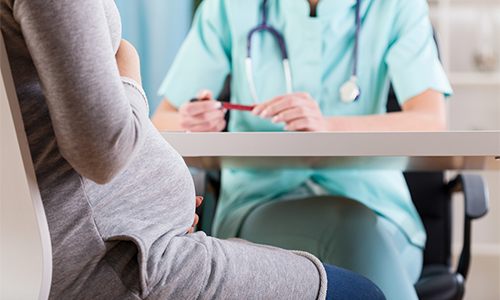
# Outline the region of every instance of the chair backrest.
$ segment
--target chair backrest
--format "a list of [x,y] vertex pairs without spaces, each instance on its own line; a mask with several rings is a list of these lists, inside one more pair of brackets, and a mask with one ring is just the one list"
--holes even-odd
[[[431,264],[450,265],[451,255],[451,197],[447,192],[445,188],[443,172],[405,172],[404,175],[414,203],[424,224],[427,234],[427,241],[424,253],[424,265]],[[401,109],[391,84],[387,104],[387,112],[394,112],[402,110]]]
[[1,66],[0,79],[0,100],[1,132],[0,155],[0,202],[1,206],[0,233],[0,260],[1,264],[0,273],[1,290],[0,299],[48,299],[52,274],[52,257],[51,244],[48,225],[36,179],[27,139],[5,46],[3,36],[0,34],[0,62]]
[[[445,188],[443,172],[407,172],[404,174],[414,203],[424,224],[427,234],[427,243],[424,252],[424,265],[429,264],[438,264],[450,266],[451,254],[451,197]],[[391,83],[386,108],[388,113],[393,112],[402,111]],[[433,36],[437,49],[439,59],[439,48],[438,37],[434,30]]]
[[452,224],[451,197],[446,188],[443,172],[406,172],[404,174],[414,203],[424,224],[427,235],[427,240],[426,247],[424,251],[424,265],[444,265],[451,266],[451,228]]

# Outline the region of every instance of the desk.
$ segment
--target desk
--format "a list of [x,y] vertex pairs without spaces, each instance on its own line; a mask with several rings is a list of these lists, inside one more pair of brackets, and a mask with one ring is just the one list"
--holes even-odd
[[259,132],[211,133],[161,132],[162,136],[182,155],[188,166],[205,169],[233,168],[258,169],[294,168],[371,169],[394,169],[404,171],[482,170],[500,170],[500,131],[450,131],[446,132],[358,132]]

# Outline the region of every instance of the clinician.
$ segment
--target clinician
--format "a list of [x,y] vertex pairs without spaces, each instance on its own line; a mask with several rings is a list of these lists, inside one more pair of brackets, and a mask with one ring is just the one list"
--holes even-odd
[[[226,75],[231,74],[231,102],[249,105],[259,102],[252,112],[232,111],[228,131],[383,131],[442,130],[446,128],[445,99],[452,91],[439,60],[425,0],[308,0],[275,0],[263,1],[205,0],[198,9],[191,30],[158,92],[165,98],[151,118],[159,130],[220,131],[226,126],[223,116],[226,112],[213,97],[221,91]],[[237,236],[256,242],[309,251],[325,262],[349,269],[366,276],[378,285],[389,299],[417,299],[413,284],[419,279],[426,236],[422,223],[412,202],[402,172],[387,170],[290,170],[252,171],[223,169],[221,192],[214,227],[216,236],[225,238]],[[390,80],[403,111],[394,113],[385,113]],[[250,50],[248,44],[250,31],[264,24],[271,26],[278,35],[266,29],[252,33]],[[353,87],[350,94],[341,88],[347,81]],[[207,101],[188,102],[194,95]],[[356,88],[362,91],[356,99]]]

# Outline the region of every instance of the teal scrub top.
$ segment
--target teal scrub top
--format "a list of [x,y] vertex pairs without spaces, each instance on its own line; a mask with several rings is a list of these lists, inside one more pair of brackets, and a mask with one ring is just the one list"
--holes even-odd
[[[400,104],[430,88],[449,95],[452,91],[439,60],[425,0],[361,0],[360,12],[361,22],[357,73],[361,94],[358,100],[350,103],[340,101],[339,88],[352,75],[356,0],[322,0],[318,3],[316,17],[310,17],[309,3],[305,0],[269,0],[267,6],[268,23],[283,34],[291,66],[293,91],[307,91],[319,104],[324,116],[354,116],[386,113],[386,105],[390,80]],[[424,247],[426,238],[424,228],[410,197],[402,172],[389,170],[321,170],[307,169],[260,171],[223,169],[222,174],[222,189],[214,224],[215,235],[224,239],[236,236],[244,218],[254,206],[280,197],[300,187],[308,180],[314,181],[329,193],[358,200],[379,214],[393,221],[407,236],[414,245]],[[261,23],[262,0],[204,0],[195,15],[192,27],[158,92],[177,107],[196,95],[203,88],[211,89],[216,96],[222,89],[226,75],[231,74],[231,102],[250,106],[253,102],[245,71],[247,37],[250,30]],[[258,32],[253,36],[251,49],[253,78],[260,102],[287,92],[281,54],[277,41],[270,32]],[[268,119],[262,119],[244,111],[232,111],[227,130],[232,132],[251,131],[283,131],[284,124],[274,124]]]

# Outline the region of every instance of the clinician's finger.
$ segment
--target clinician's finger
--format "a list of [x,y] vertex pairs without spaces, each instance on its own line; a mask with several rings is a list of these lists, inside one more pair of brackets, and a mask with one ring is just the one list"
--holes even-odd
[[[214,127],[219,124],[224,119],[224,115],[228,111],[224,109],[220,110],[215,110],[207,112],[194,116],[194,117],[187,115],[180,114],[179,120],[179,124],[185,129],[189,131],[214,131],[209,128]],[[197,126],[199,128],[193,128]]]
[[320,120],[316,118],[312,118],[308,117],[310,118],[300,118],[290,122],[284,127],[284,130],[291,131],[314,131],[318,132],[320,131],[324,131],[324,129],[322,126],[321,120]]
[[217,125],[214,131],[215,132],[221,132],[226,126],[226,121],[224,120],[218,125]]
[[292,94],[286,97],[283,97],[271,104],[264,110],[262,112],[260,116],[264,118],[273,117],[285,111],[292,109],[296,107],[301,107],[310,108],[314,105],[310,102],[315,102],[314,100],[307,98],[302,97],[299,95]]
[[210,111],[218,110],[222,107],[222,103],[218,101],[212,100],[202,100],[204,101],[187,102],[181,105],[179,109],[179,113],[190,116],[194,116]]
[[220,132],[225,126],[226,121],[223,119],[221,120],[216,120],[197,125],[190,128],[189,131],[196,132]]
[[207,89],[202,89],[196,94],[196,98],[200,99],[201,100],[212,99],[213,95],[212,91],[211,91]]
[[183,121],[185,121],[185,125],[189,126],[193,126],[213,121],[220,120],[224,119],[224,116],[227,111],[226,109],[218,109],[214,110],[206,111],[205,112],[195,115],[185,115],[181,116],[184,117]]
[[293,106],[280,112],[272,117],[271,122],[274,123],[284,122],[288,123],[296,119],[307,117],[317,117],[321,113],[307,106],[303,105],[304,106]]
[[222,131],[225,127],[226,126],[226,122],[223,118],[223,120],[219,120],[218,123],[212,123],[211,126],[210,131],[213,132],[218,132]]
[[290,96],[290,94],[282,94],[284,95],[279,95],[264,102],[256,105],[255,106],[251,113],[254,116],[260,115],[269,105],[271,105],[277,101],[284,97]]
[[311,124],[311,122],[306,118],[300,118],[302,119],[297,119],[285,125],[284,130],[289,131],[310,131],[308,130],[307,130]]
[[284,99],[287,99],[294,96],[290,95],[282,95],[271,99],[266,102],[261,104],[257,107],[255,107],[252,111],[252,115],[257,116],[257,115],[261,117],[262,118],[266,118],[274,116],[276,113],[276,108],[272,108],[276,106],[277,102],[278,103]]

